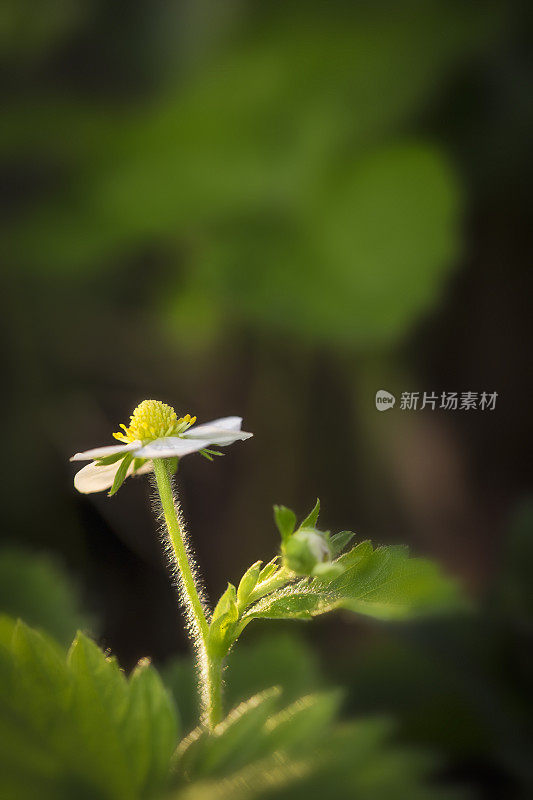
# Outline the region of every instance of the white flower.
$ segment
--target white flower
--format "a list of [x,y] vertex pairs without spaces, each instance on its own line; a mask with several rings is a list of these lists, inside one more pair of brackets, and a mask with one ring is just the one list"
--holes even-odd
[[[74,479],[75,488],[82,493],[98,492],[113,487],[116,492],[123,481],[127,476],[146,474],[152,470],[152,460],[156,458],[166,459],[179,458],[192,453],[206,451],[211,445],[224,446],[250,438],[253,434],[241,430],[242,418],[235,416],[222,418],[203,424],[194,426],[196,418],[189,415],[179,418],[171,407],[159,401],[148,400],[142,402],[130,416],[130,427],[122,426],[124,432],[113,434],[122,444],[101,447],[75,454],[70,461],[92,461],[77,473]],[[114,485],[120,469],[118,479],[122,478],[116,487]]]

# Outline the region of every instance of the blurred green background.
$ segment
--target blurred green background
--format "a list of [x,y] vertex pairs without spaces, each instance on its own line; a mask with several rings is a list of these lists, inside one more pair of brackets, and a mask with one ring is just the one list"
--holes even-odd
[[[242,0],[138,0],[108,4],[94,0],[3,0],[0,20],[4,99],[0,146],[3,209],[2,348],[4,353],[1,609],[47,627],[64,641],[81,618],[127,669],[146,654],[163,666],[187,648],[150,508],[149,481],[130,481],[115,498],[75,495],[68,456],[105,442],[144,397],[161,399],[203,420],[239,413],[256,438],[212,464],[191,456],[180,468],[181,498],[211,599],[277,545],[270,505],[280,501],[304,513],[319,494],[328,529],[352,529],[377,542],[408,542],[415,552],[437,558],[462,579],[481,608],[476,619],[390,628],[338,618],[317,623],[297,640],[283,627],[280,653],[310,645],[326,682],[349,686],[346,713],[386,711],[396,715],[402,740],[435,748],[445,758],[442,779],[466,783],[481,797],[527,797],[531,787],[531,705],[526,690],[531,669],[533,512],[526,500],[531,484],[531,278],[529,241],[531,97],[530,8],[526,2],[246,2]],[[376,412],[373,395],[381,387],[391,391],[497,391],[495,412]],[[58,571],[63,568],[80,596],[74,608]]]

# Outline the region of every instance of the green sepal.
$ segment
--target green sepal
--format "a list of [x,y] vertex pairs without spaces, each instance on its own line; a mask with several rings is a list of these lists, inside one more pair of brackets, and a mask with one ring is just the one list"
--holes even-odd
[[274,574],[279,568],[278,560],[279,556],[276,555],[273,559],[264,566],[260,573],[258,577],[258,583],[262,583],[274,575]]
[[119,489],[123,483],[126,477],[128,469],[133,459],[133,455],[131,453],[127,453],[123,458],[122,462],[119,467],[116,474],[112,487],[108,494],[109,497],[113,496]]
[[221,596],[213,612],[211,624],[215,622],[230,611],[231,608],[236,605],[236,589],[234,585],[229,582],[227,588]]
[[205,448],[200,451],[201,455],[211,462],[214,460],[212,456],[224,456],[225,454],[219,451],[210,449],[209,448]]
[[97,466],[108,466],[118,462],[124,457],[124,453],[120,452],[113,455],[109,455],[109,456],[98,459],[95,462]]
[[313,509],[300,525],[300,529],[307,528],[315,528],[318,519],[320,508],[320,500],[317,498],[315,505]]
[[294,531],[296,524],[296,516],[292,510],[282,505],[274,505],[274,519],[282,540],[282,542],[286,542]]
[[221,658],[225,656],[232,644],[235,638],[235,626],[239,618],[239,614],[236,599],[236,589],[234,585],[229,583],[227,589],[220,598],[214,610],[212,618],[209,627],[207,647],[210,655]]
[[343,531],[333,535],[329,539],[329,543],[333,558],[340,554],[345,547],[349,544],[355,535],[352,531]]
[[245,572],[239,584],[237,591],[237,603],[239,610],[243,610],[246,606],[249,598],[256,586],[261,572],[261,567],[262,561],[257,561]]

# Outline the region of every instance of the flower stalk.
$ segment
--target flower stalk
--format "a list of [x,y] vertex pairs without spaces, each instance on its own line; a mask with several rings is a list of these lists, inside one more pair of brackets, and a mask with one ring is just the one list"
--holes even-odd
[[208,641],[209,626],[197,586],[185,541],[179,513],[172,489],[171,480],[165,459],[154,459],[153,464],[154,473],[170,541],[180,574],[183,588],[183,596],[191,623],[190,630],[192,641],[196,654],[202,706],[202,716],[205,724],[212,730],[222,718],[222,661],[209,654]]
[[188,414],[180,418],[171,406],[157,400],[143,400],[130,415],[130,426],[121,424],[122,431],[112,434],[121,444],[94,448],[74,455],[71,461],[91,461],[75,475],[74,484],[79,492],[86,494],[110,489],[109,496],[114,496],[128,476],[145,474],[153,471],[163,510],[170,543],[179,572],[181,593],[189,621],[188,631],[196,654],[203,723],[212,730],[222,719],[222,674],[223,658],[210,637],[210,621],[207,617],[195,577],[195,565],[187,549],[186,536],[178,504],[174,496],[171,477],[179,460],[186,455],[199,453],[212,461],[214,455],[223,455],[217,450],[211,450],[212,445],[225,446],[251,438],[253,434],[241,430],[242,418],[238,416],[223,417],[197,426],[195,417]]
[[204,715],[204,721],[210,730],[214,729],[218,723],[222,721],[223,717],[222,688],[222,673],[223,661],[220,657],[212,656],[206,649],[206,655],[207,679],[205,688],[207,693],[208,703]]

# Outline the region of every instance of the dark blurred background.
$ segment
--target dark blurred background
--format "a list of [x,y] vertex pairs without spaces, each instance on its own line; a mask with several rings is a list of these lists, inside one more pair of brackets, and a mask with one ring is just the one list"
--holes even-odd
[[[531,588],[533,516],[527,497],[531,486],[531,275],[530,258],[531,10],[526,2],[246,2],[242,0],[141,0],[107,3],[91,0],[3,0],[0,18],[4,100],[0,135],[3,215],[2,346],[4,353],[1,602],[16,614],[31,583],[20,551],[43,554],[68,572],[99,640],[115,652],[126,669],[147,654],[162,666],[187,647],[150,507],[149,480],[128,481],[115,498],[75,494],[71,453],[104,443],[143,398],[161,399],[203,420],[240,413],[256,438],[211,464],[196,455],[180,465],[180,496],[212,600],[256,558],[269,559],[278,545],[270,507],[279,501],[305,514],[320,495],[323,527],[352,530],[377,542],[407,542],[416,553],[432,556],[461,578],[480,609],[474,618],[398,628],[332,617],[298,633],[311,642],[327,681],[348,686],[346,713],[389,711],[398,718],[399,736],[443,753],[448,776],[472,787],[479,797],[527,797],[533,785],[530,760]],[[375,411],[375,391],[487,391],[499,393],[494,411]]]

